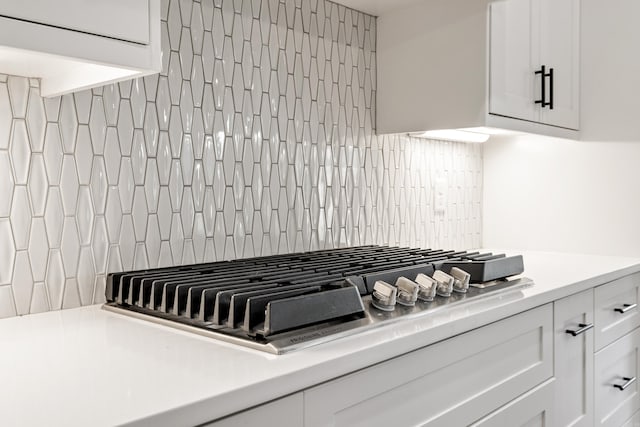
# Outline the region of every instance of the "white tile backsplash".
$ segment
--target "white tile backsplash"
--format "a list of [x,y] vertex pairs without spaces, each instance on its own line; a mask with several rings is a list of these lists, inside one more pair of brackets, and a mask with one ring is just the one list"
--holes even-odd
[[[39,98],[36,80],[0,75],[0,318],[102,302],[106,272],[361,244],[382,244],[467,249],[481,244],[482,148],[477,145],[422,140],[399,135],[375,136],[375,101],[376,93],[375,18],[323,0],[280,1],[163,1],[162,44],[163,71],[158,75],[50,99]],[[438,177],[447,181],[446,213],[434,213],[432,186]]]

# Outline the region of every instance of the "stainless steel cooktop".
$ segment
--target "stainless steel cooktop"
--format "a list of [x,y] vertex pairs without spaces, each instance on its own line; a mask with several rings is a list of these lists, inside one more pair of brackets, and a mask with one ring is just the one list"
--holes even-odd
[[507,279],[524,271],[523,257],[498,254],[373,246],[356,247],[263,257],[185,266],[108,274],[105,309],[149,320],[275,354],[280,354],[353,334],[396,321],[421,316],[491,295],[504,294],[533,284],[527,278]]

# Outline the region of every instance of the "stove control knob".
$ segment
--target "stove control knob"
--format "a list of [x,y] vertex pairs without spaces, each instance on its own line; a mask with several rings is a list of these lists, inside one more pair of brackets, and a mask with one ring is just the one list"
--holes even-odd
[[438,284],[435,280],[428,276],[421,273],[416,276],[415,282],[419,285],[418,295],[418,299],[429,302],[434,300]]
[[471,275],[465,271],[456,267],[452,267],[450,274],[455,279],[453,289],[456,292],[462,293],[466,293],[468,289]]
[[384,281],[379,280],[374,283],[372,298],[372,305],[377,308],[384,311],[393,311],[395,308],[397,292],[397,288]]
[[453,289],[454,281],[455,283],[455,278],[448,274],[447,274],[440,270],[436,270],[433,275],[433,279],[438,282],[437,292],[437,296],[448,297],[451,295]]
[[418,296],[419,285],[413,281],[405,277],[399,277],[397,280],[395,285],[398,289],[397,294],[397,303],[407,306],[414,306]]

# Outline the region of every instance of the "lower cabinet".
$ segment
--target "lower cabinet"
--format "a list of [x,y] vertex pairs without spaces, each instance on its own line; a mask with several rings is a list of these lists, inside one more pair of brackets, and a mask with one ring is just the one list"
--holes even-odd
[[304,423],[305,427],[322,426],[385,426],[425,425],[432,426],[448,426],[469,425],[551,378],[553,374],[552,305],[548,304],[365,369],[304,391]]
[[640,409],[640,385],[637,380],[640,372],[640,359],[639,355],[640,339],[640,329],[635,329],[634,331],[624,336],[597,353],[595,357],[595,403],[596,425],[603,426],[621,426]]

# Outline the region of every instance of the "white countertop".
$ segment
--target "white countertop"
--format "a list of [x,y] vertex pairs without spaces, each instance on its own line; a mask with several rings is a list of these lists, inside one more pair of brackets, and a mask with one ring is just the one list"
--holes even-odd
[[640,259],[613,257],[509,251],[524,254],[525,275],[535,280],[535,286],[482,299],[422,316],[418,319],[403,321],[288,354],[277,356],[239,347],[152,323],[101,310],[100,305],[0,320],[0,411],[3,426],[93,426],[127,424],[157,426],[197,425],[309,387],[319,383],[497,320],[640,270]]

